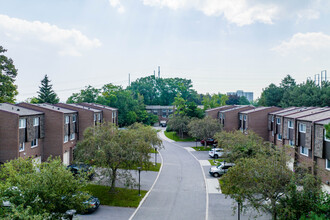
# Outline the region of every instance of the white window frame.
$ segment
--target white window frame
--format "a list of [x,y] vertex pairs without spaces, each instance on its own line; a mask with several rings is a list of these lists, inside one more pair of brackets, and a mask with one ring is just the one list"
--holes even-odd
[[[294,121],[290,120],[288,122],[288,128],[293,129],[293,122]],[[292,123],[292,126],[290,126],[290,123]]]
[[326,136],[326,130],[324,130],[324,141],[330,142],[330,138],[329,140]]
[[33,126],[39,126],[39,117],[35,117],[33,121]]
[[[33,139],[31,142],[31,149],[32,148],[39,146],[38,145],[38,139]],[[32,145],[34,142],[36,144]]]
[[[309,150],[307,148],[300,146],[300,154],[308,157],[309,155]],[[304,148],[307,152],[308,153],[304,153],[303,150]]]
[[98,121],[101,121],[101,114],[98,114]]
[[69,138],[68,135],[65,135],[64,138],[64,143],[67,143]]
[[290,146],[294,146],[294,141],[293,140],[289,140],[289,144]]
[[277,134],[277,140],[282,140],[282,135],[281,134]]
[[[25,149],[25,143],[23,142],[21,143],[19,145],[19,152],[23,152]],[[20,146],[22,143],[22,148],[21,150]]]
[[325,165],[326,170],[329,170],[330,172],[330,160],[329,159],[325,159],[326,161],[326,167]]
[[65,124],[69,124],[70,121],[69,116],[65,116]]
[[76,115],[73,115],[72,118],[72,122],[75,123],[76,121]]
[[272,136],[274,136],[274,130],[272,130]]
[[[299,126],[299,132],[304,133],[306,133],[306,124],[302,123],[300,123]],[[305,129],[302,129],[303,128]]]
[[281,125],[281,118],[276,118],[276,124]]
[[244,119],[243,118],[243,115],[240,115],[240,120]]
[[247,115],[244,115],[243,117],[244,121],[247,121]]
[[24,128],[26,128],[26,120],[24,117],[23,119],[19,119],[19,129]]
[[271,122],[274,122],[274,114],[271,118]]
[[94,122],[95,122],[97,118],[96,114],[94,114]]
[[70,140],[74,140],[75,138],[75,133],[71,133],[70,136]]

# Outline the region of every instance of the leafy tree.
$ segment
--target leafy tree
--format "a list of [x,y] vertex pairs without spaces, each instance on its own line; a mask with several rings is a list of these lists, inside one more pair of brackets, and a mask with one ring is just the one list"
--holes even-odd
[[[210,117],[206,117],[202,119],[195,119],[191,121],[188,125],[189,135],[196,138],[201,139],[207,140],[208,138],[212,138],[215,134],[221,130],[221,126],[216,119],[214,119]],[[204,141],[206,147],[206,140],[205,142]]]
[[157,136],[157,131],[149,127],[145,127],[139,124],[135,124],[127,129],[123,130],[120,130],[111,123],[107,123],[100,126],[90,127],[85,130],[84,135],[84,139],[78,143],[75,153],[76,159],[78,161],[88,162],[100,167],[104,167],[104,173],[106,177],[110,177],[109,179],[111,187],[111,191],[115,191],[116,182],[119,176],[126,176],[126,184],[129,185],[133,182],[130,173],[126,170],[119,172],[119,168],[130,168],[135,165],[143,166],[142,165],[148,166],[149,162],[149,152],[153,149],[153,145],[161,145],[161,141]]
[[236,95],[230,95],[229,94],[228,99],[226,102],[227,105],[238,105],[240,100],[240,97]]
[[259,105],[262,106],[279,106],[283,96],[283,89],[280,87],[278,87],[274,84],[270,84],[267,88],[263,89],[263,91],[259,100]]
[[230,98],[226,95],[222,95],[220,99],[220,105],[222,106],[226,105],[226,103],[229,99]]
[[229,170],[223,177],[223,190],[229,193],[229,196],[241,204],[242,208],[245,209],[251,207],[259,211],[268,212],[272,213],[272,218],[275,219],[280,211],[279,206],[279,201],[284,197],[286,188],[292,176],[292,172],[286,167],[286,158],[283,152],[282,154],[273,154],[269,156],[260,154],[255,157],[249,158],[244,158],[239,160],[234,167]]
[[29,98],[24,101],[27,103],[38,104],[39,102],[37,98],[35,97],[31,97],[33,98]]
[[204,105],[204,110],[211,109],[209,108],[214,108],[225,105],[225,102],[228,100],[222,101],[227,97],[222,97],[227,95],[219,94],[221,93],[211,95],[207,93],[203,98],[202,104]]
[[37,97],[39,103],[46,103],[55,104],[59,102],[59,98],[58,98],[56,93],[53,91],[52,86],[50,83],[51,82],[46,74],[44,78],[41,82],[41,86],[39,86],[38,97],[38,99]]
[[[10,208],[0,206],[0,218],[31,219],[39,218],[39,220],[48,216],[53,219],[60,219],[65,216],[66,210],[74,209],[78,211],[82,211],[86,208],[83,202],[88,198],[84,194],[79,192],[86,182],[82,177],[74,177],[70,171],[63,165],[60,159],[50,159],[46,162],[37,165],[32,163],[31,159],[24,159],[20,158],[4,164],[0,170],[0,202],[5,201],[9,201],[12,205]],[[23,213],[28,216],[22,216]]]
[[239,105],[249,105],[250,103],[248,100],[245,96],[241,96],[239,99]]
[[15,67],[11,58],[7,58],[4,54],[3,56],[2,53],[5,53],[7,50],[0,46],[0,103],[3,102],[7,102],[14,103],[15,99],[15,97],[18,93],[16,84],[14,86],[15,79],[17,75],[17,70]]
[[98,97],[100,93],[100,90],[93,87],[89,85],[84,89],[79,92],[81,93],[74,93],[68,98],[67,103],[80,103],[84,102],[91,103],[96,103]]
[[234,162],[240,159],[245,158],[250,158],[254,157],[258,154],[268,154],[270,147],[267,145],[265,145],[263,139],[255,133],[251,131],[246,135],[240,131],[228,132],[223,131],[218,133],[214,136],[218,142],[218,146],[224,149],[227,153],[227,157],[229,161]]
[[326,131],[326,137],[330,139],[330,123],[324,126]]
[[167,125],[167,129],[173,131],[175,131],[182,139],[185,133],[186,135],[188,132],[188,124],[189,124],[191,120],[188,116],[182,115],[172,115],[172,117],[168,120]]

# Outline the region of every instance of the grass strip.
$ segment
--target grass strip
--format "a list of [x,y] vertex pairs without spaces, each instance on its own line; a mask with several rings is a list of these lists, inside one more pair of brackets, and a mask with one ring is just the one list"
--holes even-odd
[[199,146],[197,147],[191,147],[197,151],[209,151],[214,148],[209,146],[205,147],[203,146]]
[[195,138],[189,137],[181,139],[176,133],[177,132],[169,132],[165,131],[164,133],[166,137],[177,142],[195,142]]
[[216,166],[220,164],[220,162],[224,161],[224,159],[215,159],[216,163],[214,163],[214,159],[210,159],[208,160],[212,166]]
[[141,196],[138,196],[138,190],[134,189],[118,188],[116,188],[114,192],[110,192],[110,186],[106,186],[91,184],[89,184],[83,189],[87,191],[92,195],[98,198],[99,198],[101,205],[115,206],[124,207],[138,207],[138,206],[140,202],[147,192],[148,191],[142,190],[141,191]]

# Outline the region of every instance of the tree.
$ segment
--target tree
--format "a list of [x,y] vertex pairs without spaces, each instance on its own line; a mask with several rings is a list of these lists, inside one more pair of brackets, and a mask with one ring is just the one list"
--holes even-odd
[[80,93],[74,93],[68,98],[67,103],[80,103],[84,102],[91,103],[96,103],[98,97],[100,93],[100,90],[93,87],[89,85],[90,86],[86,86],[85,89],[81,90]]
[[46,103],[55,104],[59,102],[59,98],[58,98],[56,93],[53,91],[52,86],[50,83],[51,82],[46,74],[44,78],[41,82],[41,86],[39,86],[38,97],[38,102],[41,103]]
[[269,154],[269,150],[271,150],[270,146],[265,144],[262,138],[255,133],[250,131],[248,135],[245,134],[240,131],[228,132],[223,131],[218,133],[214,137],[218,142],[218,146],[224,149],[226,156],[229,161],[234,162],[240,159],[245,158],[250,158],[254,157],[258,154]]
[[329,140],[330,138],[330,123],[324,126],[326,131],[326,136]]
[[[208,138],[212,138],[215,134],[221,130],[221,126],[217,120],[210,117],[206,117],[202,119],[195,119],[191,121],[188,125],[188,132],[190,136],[200,139],[207,140]],[[205,145],[206,147],[206,141],[204,141]]]
[[[65,211],[72,209],[79,211],[85,210],[85,206],[83,203],[87,198],[85,194],[81,193],[81,188],[85,186],[86,182],[85,179],[79,176],[75,177],[72,174],[62,163],[60,159],[50,159],[46,162],[39,164],[35,164],[29,159],[18,158],[2,165],[0,172],[0,202],[2,205],[2,201],[8,201],[12,204],[9,208],[0,206],[0,218],[17,219],[33,219],[37,218],[41,219],[47,217],[54,219],[60,219],[65,216]],[[19,217],[22,213],[28,216],[23,216]]]
[[167,125],[167,130],[175,131],[182,139],[183,137],[183,135],[188,133],[188,125],[191,120],[190,118],[184,115],[172,115],[172,117],[168,120]]
[[280,87],[278,87],[274,84],[270,84],[267,88],[263,89],[263,91],[259,100],[259,103],[257,103],[261,106],[279,106],[283,96],[283,89]]
[[4,54],[3,56],[2,53],[5,53],[7,50],[0,46],[0,103],[3,102],[7,102],[14,103],[15,99],[15,97],[18,93],[16,84],[14,86],[15,79],[17,75],[17,70],[15,67],[11,58],[7,58]]
[[242,207],[244,209],[251,207],[259,211],[268,212],[272,213],[272,218],[276,219],[279,212],[279,201],[284,197],[286,188],[292,176],[292,172],[286,167],[286,158],[283,152],[279,154],[275,153],[267,156],[265,155],[259,154],[255,157],[251,158],[244,158],[239,160],[234,167],[229,170],[222,178],[223,182],[223,190],[229,193],[229,196],[237,201]]
[[230,95],[229,94],[228,99],[226,102],[227,105],[238,105],[240,100],[240,97],[236,95]]
[[239,105],[249,105],[250,103],[248,100],[245,96],[241,96],[239,99]]
[[104,168],[104,172],[103,172],[110,182],[112,192],[115,191],[116,182],[119,176],[125,176],[127,185],[132,184],[132,178],[130,174],[127,170],[119,171],[120,168],[130,168],[135,165],[141,166],[150,164],[149,159],[150,158],[149,153],[154,145],[161,145],[161,141],[157,136],[156,130],[139,124],[135,124],[127,129],[123,130],[119,130],[116,126],[110,123],[99,126],[90,127],[85,130],[84,135],[84,139],[77,144],[77,147],[75,152],[76,160],[79,161],[91,163],[96,166]]

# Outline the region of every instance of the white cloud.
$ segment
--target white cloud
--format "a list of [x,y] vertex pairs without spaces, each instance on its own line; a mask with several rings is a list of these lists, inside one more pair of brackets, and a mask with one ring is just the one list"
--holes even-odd
[[304,9],[306,10],[302,10],[297,12],[298,22],[301,20],[314,20],[319,18],[320,16],[320,12],[314,9]]
[[185,0],[142,0],[145,5],[156,7],[167,7],[175,10],[180,9],[187,9],[192,8],[201,11],[205,14],[209,16],[224,16],[229,22],[237,24],[239,26],[249,25],[257,22],[269,24],[272,24],[276,16],[278,11],[278,7],[274,4],[270,3],[266,4],[260,3],[253,3],[249,0]]
[[125,9],[123,5],[121,4],[120,0],[109,0],[111,6],[115,8],[117,8],[117,9],[119,13],[124,13],[125,11]]
[[330,35],[327,35],[321,32],[312,32],[308,33],[297,33],[292,36],[290,40],[286,41],[284,41],[279,45],[273,48],[271,49],[283,55],[286,55],[292,52],[303,51],[309,51],[309,52],[325,50],[330,49]]
[[101,42],[97,39],[90,39],[79,31],[75,29],[62,29],[55,25],[50,24],[45,22],[35,21],[29,21],[21,19],[16,18],[12,18],[6,15],[0,15],[0,32],[4,32],[6,36],[10,37],[11,39],[18,40],[22,41],[27,38],[31,38],[54,45],[59,48],[59,54],[62,55],[79,56],[83,50],[89,50],[101,46]]

